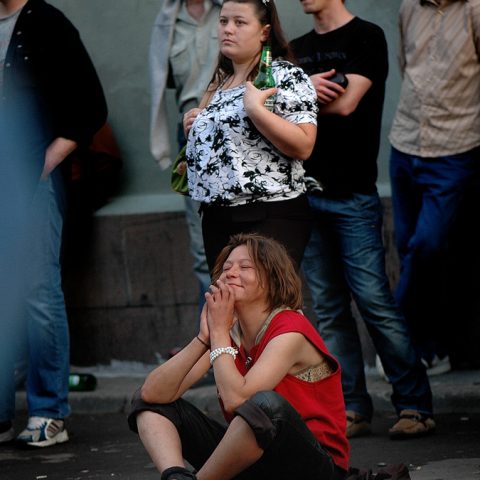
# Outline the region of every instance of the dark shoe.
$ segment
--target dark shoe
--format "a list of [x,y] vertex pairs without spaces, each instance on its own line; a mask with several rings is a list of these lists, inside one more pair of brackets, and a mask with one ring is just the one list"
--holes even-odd
[[165,470],[164,470],[161,476],[161,480],[197,480],[195,474],[183,467],[171,467]]
[[389,429],[389,434],[391,439],[400,439],[415,438],[427,435],[434,432],[436,426],[434,420],[431,418],[422,416],[417,410],[402,410],[398,420],[393,427]]
[[371,426],[369,421],[364,417],[352,411],[346,411],[346,417],[347,421],[346,434],[347,438],[351,438],[363,436],[367,435],[371,433]]

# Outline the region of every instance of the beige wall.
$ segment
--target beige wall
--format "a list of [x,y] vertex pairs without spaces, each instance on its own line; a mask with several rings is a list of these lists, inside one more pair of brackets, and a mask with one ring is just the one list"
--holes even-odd
[[[151,28],[158,9],[159,0],[49,0],[68,16],[80,31],[83,40],[92,57],[105,89],[110,111],[110,119],[125,159],[124,180],[120,197],[102,210],[102,214],[117,214],[175,210],[182,209],[182,201],[178,195],[170,194],[169,173],[160,171],[149,153],[149,102],[148,47]],[[394,56],[396,39],[396,20],[400,0],[347,0],[347,5],[354,13],[383,27],[389,43],[391,68],[385,106],[383,139],[379,161],[379,186],[382,193],[388,193],[388,144],[386,137],[397,99],[399,82]],[[288,38],[303,34],[311,28],[311,18],[304,14],[297,0],[276,0]],[[169,97],[173,123],[175,120],[175,105],[170,92]]]

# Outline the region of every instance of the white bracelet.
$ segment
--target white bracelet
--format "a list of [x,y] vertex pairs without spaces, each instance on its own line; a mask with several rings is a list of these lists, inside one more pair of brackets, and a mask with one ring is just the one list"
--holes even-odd
[[213,363],[220,355],[224,354],[228,354],[232,356],[233,356],[234,360],[236,359],[236,355],[238,354],[238,350],[230,346],[228,347],[223,347],[217,348],[211,351],[210,354],[210,362],[212,366],[214,364]]

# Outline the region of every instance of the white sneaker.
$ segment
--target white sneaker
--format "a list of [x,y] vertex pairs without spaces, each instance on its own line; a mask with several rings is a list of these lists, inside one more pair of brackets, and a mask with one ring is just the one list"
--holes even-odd
[[29,418],[27,427],[17,436],[17,441],[29,446],[38,447],[47,447],[59,443],[63,443],[69,440],[68,434],[65,428],[63,419],[54,419],[43,417],[36,417],[34,416]]
[[13,426],[11,421],[6,421],[8,422],[1,422],[0,425],[0,444],[6,443],[12,441],[15,437]]
[[442,374],[451,371],[451,364],[448,355],[441,359],[437,355],[436,354],[430,362],[422,359],[422,363],[425,365],[427,374],[429,376],[434,376]]

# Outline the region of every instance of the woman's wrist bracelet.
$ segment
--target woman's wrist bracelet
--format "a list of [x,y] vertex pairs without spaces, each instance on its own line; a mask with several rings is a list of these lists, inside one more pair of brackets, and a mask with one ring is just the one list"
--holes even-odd
[[214,362],[219,356],[223,354],[227,354],[231,355],[234,359],[235,360],[238,353],[238,350],[230,346],[231,347],[223,347],[217,348],[211,351],[210,354],[210,362],[212,366]]
[[204,341],[197,335],[196,337],[198,341],[204,345],[207,349],[210,349],[210,345],[208,344]]

